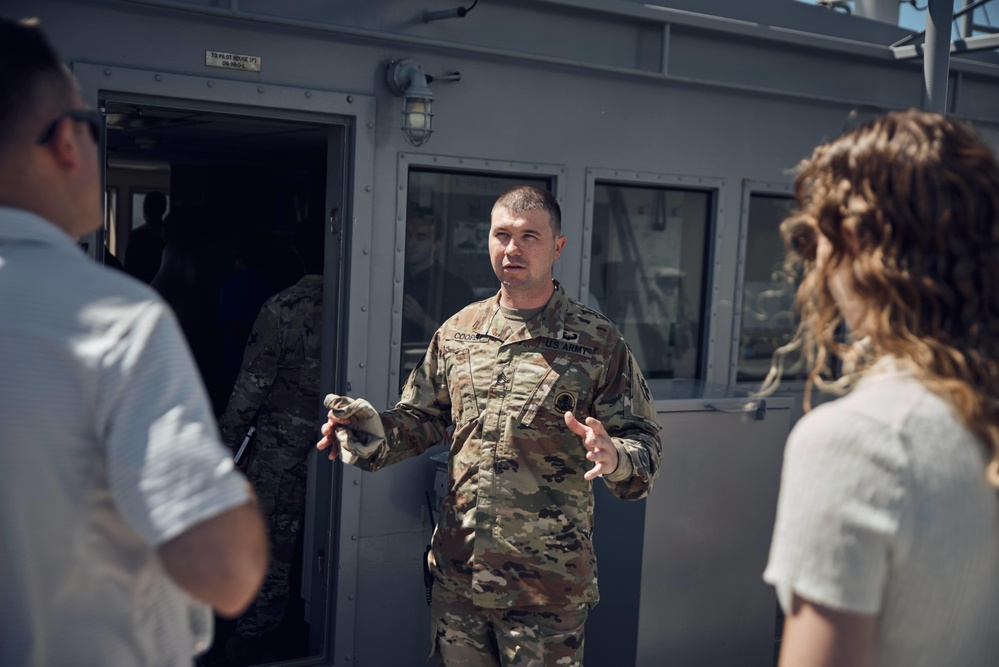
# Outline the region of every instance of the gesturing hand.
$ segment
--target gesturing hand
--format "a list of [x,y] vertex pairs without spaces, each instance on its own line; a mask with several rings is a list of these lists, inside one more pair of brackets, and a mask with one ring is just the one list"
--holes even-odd
[[583,445],[587,450],[586,458],[595,463],[594,467],[584,474],[584,479],[590,481],[605,474],[609,474],[616,470],[618,465],[618,452],[611,439],[600,421],[593,417],[586,417],[585,424],[578,421],[570,411],[564,413],[565,422],[569,429],[582,438]]
[[350,420],[344,420],[336,418],[331,409],[328,413],[328,422],[322,425],[321,430],[323,437],[317,444],[317,448],[321,451],[330,448],[328,456],[329,460],[335,460],[339,454],[339,446],[334,431],[339,425],[345,425],[350,423]]

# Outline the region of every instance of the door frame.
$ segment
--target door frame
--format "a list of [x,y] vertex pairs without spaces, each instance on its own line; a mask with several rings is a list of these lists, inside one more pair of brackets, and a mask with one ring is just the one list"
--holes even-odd
[[[369,280],[346,280],[349,275],[369,276],[373,235],[373,198],[376,102],[371,95],[234,80],[216,76],[199,76],[74,61],[71,66],[86,101],[96,109],[103,98],[126,101],[140,96],[142,105],[197,108],[205,111],[279,119],[327,123],[332,137],[342,126],[343,149],[341,158],[329,157],[327,172],[327,232],[325,245],[327,268],[324,279],[324,325],[321,393],[347,393],[346,370],[367,358],[368,325],[367,308],[360,306],[357,317],[351,317],[352,304],[369,303]],[[353,654],[358,551],[356,538],[360,514],[360,486],[353,481],[361,472],[334,465],[319,485],[310,477],[311,492],[306,526],[327,526],[328,540],[314,540],[311,557],[314,565],[322,561],[322,581],[326,591],[325,606],[326,626],[322,646],[309,646],[319,664],[331,663],[334,649]],[[363,373],[353,379],[355,395],[367,395]],[[95,254],[103,245],[103,230],[90,242]],[[106,142],[101,135],[102,185],[104,180]],[[323,545],[328,544],[333,553],[326,555]],[[335,176],[343,186],[331,184]]]

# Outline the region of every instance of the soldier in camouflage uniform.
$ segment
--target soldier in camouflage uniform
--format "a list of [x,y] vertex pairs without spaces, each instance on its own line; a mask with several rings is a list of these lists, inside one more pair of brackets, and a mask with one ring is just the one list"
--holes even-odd
[[230,660],[237,664],[254,664],[282,647],[273,633],[281,623],[290,600],[289,575],[301,529],[306,501],[307,458],[315,435],[315,417],[321,406],[319,397],[322,306],[322,221],[307,220],[300,225],[294,245],[307,273],[296,284],[264,302],[246,345],[241,369],[220,424],[224,441],[238,447],[256,415],[256,432],[246,473],[256,492],[268,529],[271,558],[266,578],[256,599],[236,622],[237,641],[226,647]]
[[455,425],[449,460],[449,487],[429,556],[436,584],[433,595],[433,651],[442,665],[582,667],[583,623],[598,598],[595,554],[592,541],[594,499],[591,482],[599,476],[620,499],[639,499],[648,493],[658,473],[662,454],[658,422],[647,384],[619,331],[605,317],[570,298],[552,277],[552,266],[564,245],[557,202],[549,192],[521,185],[501,196],[493,208],[489,242],[491,260],[502,287],[496,297],[468,306],[444,323],[433,338],[423,362],[413,371],[396,408],[382,413],[373,422],[385,439],[374,448],[362,446],[372,439],[357,430],[363,421],[370,425],[372,408],[364,401],[332,396],[326,400],[331,409],[319,448],[365,470],[374,470],[418,454],[442,439],[449,422]]

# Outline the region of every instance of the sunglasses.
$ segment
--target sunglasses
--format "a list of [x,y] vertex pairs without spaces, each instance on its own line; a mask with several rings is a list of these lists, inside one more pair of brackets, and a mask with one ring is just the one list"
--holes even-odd
[[86,123],[90,131],[92,137],[95,143],[99,142],[101,123],[101,117],[99,112],[93,109],[74,109],[65,112],[56,117],[44,130],[39,136],[35,142],[39,145],[43,145],[51,140],[60,123],[65,119],[70,119],[75,122],[82,122]]

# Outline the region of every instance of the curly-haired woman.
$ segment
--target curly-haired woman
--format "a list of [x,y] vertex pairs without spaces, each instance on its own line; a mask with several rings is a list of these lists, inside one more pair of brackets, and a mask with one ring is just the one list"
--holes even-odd
[[[780,665],[970,666],[999,664],[999,166],[993,153],[968,127],[950,118],[917,110],[884,114],[822,146],[800,166],[795,184],[799,210],[781,226],[791,257],[802,261],[804,272],[797,299],[802,324],[787,350],[800,351],[809,370],[807,401],[812,386],[849,394],[808,412],[796,425],[788,439],[774,536],[765,579],[775,585],[786,615]],[[776,387],[778,362],[765,392]]]

